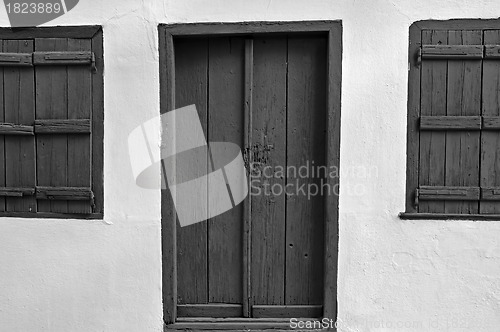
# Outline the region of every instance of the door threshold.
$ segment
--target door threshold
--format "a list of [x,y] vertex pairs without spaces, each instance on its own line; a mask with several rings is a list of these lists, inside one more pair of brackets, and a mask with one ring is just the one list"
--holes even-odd
[[[164,331],[201,331],[205,330],[218,331],[271,331],[275,332],[282,331],[320,331],[317,329],[305,329],[291,328],[290,318],[221,318],[191,317],[189,318],[178,318],[175,323],[165,325]],[[317,318],[300,318],[301,321],[321,321]]]

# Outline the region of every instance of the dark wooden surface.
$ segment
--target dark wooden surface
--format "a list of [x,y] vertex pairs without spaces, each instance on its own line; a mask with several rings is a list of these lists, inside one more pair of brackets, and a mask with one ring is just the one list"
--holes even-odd
[[420,28],[414,24],[410,27],[409,46],[409,63],[410,69],[408,75],[408,96],[407,137],[407,145],[406,194],[406,207],[405,211],[410,212],[417,212],[414,194],[419,182],[419,147],[420,139],[418,119],[420,115],[420,83],[421,77],[419,60],[417,57],[417,53],[420,48],[422,36]]
[[[243,116],[244,112],[244,42],[242,38],[229,37],[209,38],[208,99],[208,129],[207,136],[209,142],[232,142],[242,148],[244,140]],[[243,245],[242,241],[243,227],[243,205],[241,204],[228,211],[215,217],[208,221],[208,248],[209,302],[242,304],[242,261]]]
[[[286,159],[287,167],[300,167],[307,166],[310,171],[318,166],[325,165],[326,139],[326,88],[327,66],[326,62],[327,48],[327,37],[289,37],[288,44],[287,133],[287,155]],[[285,304],[322,304],[323,300],[324,252],[324,225],[325,221],[324,196],[317,193],[309,198],[299,191],[287,197],[286,206],[286,213]],[[324,176],[311,175],[306,178],[300,177],[297,171],[297,177],[287,177],[287,184],[291,183],[296,190],[303,184],[307,186],[311,184],[321,188]]]
[[[490,60],[487,58],[483,61],[482,78],[482,103],[481,112],[484,117],[483,124],[486,128],[489,123],[496,128],[500,128],[500,122],[496,121],[500,115],[500,101],[498,93],[498,87],[500,84],[500,62],[497,60]],[[480,178],[480,187],[489,187],[500,186],[500,170],[498,166],[500,163],[500,154],[494,151],[500,151],[500,131],[483,130],[481,133]],[[500,44],[500,30],[488,30],[484,32],[484,44]],[[497,202],[480,202],[480,213],[500,213],[500,204]],[[490,121],[487,119],[495,119],[495,121]]]
[[470,187],[448,186],[421,186],[418,190],[418,196],[419,200],[438,200],[436,201],[444,200],[448,202],[445,203],[456,203],[448,201],[476,201],[480,199],[480,187]]
[[[487,58],[492,58],[492,59],[496,58],[496,59],[500,58],[500,45],[485,45],[484,48],[484,57]],[[485,40],[484,43],[487,44],[488,42],[486,39],[488,34],[489,35],[491,36],[491,32],[496,32],[494,31],[486,31],[484,32],[484,36]]]
[[421,55],[422,59],[483,59],[483,47],[480,43],[477,45],[463,45],[456,43],[458,44],[446,45],[422,45],[421,51]]
[[301,21],[299,22],[252,22],[230,23],[205,23],[183,24],[160,24],[160,29],[165,29],[170,34],[177,36],[215,35],[228,35],[270,33],[282,33],[280,34],[311,32],[319,32],[328,33],[333,25],[340,24],[340,21]]
[[6,123],[1,123],[0,126],[0,135],[14,135],[33,136],[34,134],[34,127],[30,125],[25,125]]
[[[482,64],[480,60],[461,60],[457,61],[448,61],[447,96],[447,116],[470,116],[479,117],[481,113],[481,76]],[[445,185],[450,186],[479,186],[479,163],[480,131],[446,132],[446,164]],[[448,43],[455,45],[475,45],[482,44],[482,30],[465,30],[463,31],[448,31]],[[479,203],[475,202],[445,202],[445,213],[478,213]]]
[[[84,40],[78,40],[72,39],[72,45],[68,49],[72,51],[54,52],[44,52],[38,51],[33,53],[33,65],[86,65],[91,64],[94,57],[93,52],[89,51],[91,50],[90,39]],[[80,41],[87,47],[77,47]]]
[[322,317],[323,313],[323,307],[320,305],[254,305],[252,308],[253,317],[258,318],[313,318]]
[[500,214],[458,214],[436,213],[400,213],[398,218],[405,220],[471,220],[475,221],[479,220],[483,220],[500,221]]
[[482,199],[481,205],[482,205],[486,202],[483,202],[484,200],[489,201],[487,200],[494,201],[499,201],[500,199],[500,187],[482,187],[481,190],[481,201]]
[[[286,166],[286,144],[287,90],[287,38],[257,37],[254,40],[253,94],[252,133],[252,145],[244,147],[249,150],[249,157],[259,171],[263,172],[264,167],[271,167],[270,178],[265,177],[255,178],[254,186],[264,191],[264,181],[269,186],[277,185],[281,187],[285,186],[285,179],[281,177],[273,177],[273,168]],[[263,194],[248,197],[252,202],[252,211],[251,290],[252,304],[272,304],[277,305],[285,303],[285,231],[286,227],[285,192],[278,195],[267,195]]]
[[91,76],[92,82],[92,132],[91,136],[92,140],[92,152],[91,159],[92,167],[91,182],[93,191],[95,196],[94,209],[96,213],[104,214],[104,184],[103,173],[104,167],[103,163],[104,157],[104,67],[103,34],[102,29],[98,29],[92,39],[92,49],[95,55],[95,73]]
[[[319,48],[323,50],[316,53],[314,52],[319,50],[313,46],[312,51],[317,57],[320,53],[323,58],[322,73],[318,74],[311,74],[313,84],[315,77],[323,76],[323,90],[318,93],[323,95],[323,113],[313,117],[315,120],[309,121],[306,116],[305,124],[299,124],[303,127],[307,130],[307,124],[322,122],[320,123],[326,128],[321,131],[323,142],[313,153],[315,156],[319,155],[323,158],[322,162],[326,162],[325,155],[326,153],[330,161],[336,162],[338,167],[338,144],[340,137],[340,131],[338,130],[329,134],[332,139],[331,144],[327,147],[325,142],[326,138],[326,130],[327,122],[330,129],[339,128],[340,124],[340,95],[341,51],[339,48],[341,43],[341,25],[337,22],[305,22],[305,24],[293,24],[281,22],[277,24],[250,24],[242,30],[238,28],[236,24],[221,25],[217,24],[184,25],[166,26],[160,26],[160,49],[166,50],[166,52],[161,52],[160,57],[160,75],[162,82],[162,87],[161,106],[162,112],[168,111],[165,107],[172,105],[174,98],[173,93],[174,93],[173,85],[174,81],[173,65],[169,68],[166,64],[174,64],[173,49],[173,36],[183,36],[187,33],[192,36],[198,35],[202,36],[211,33],[223,35],[230,35],[231,33],[242,34],[247,34],[249,30],[253,33],[265,32],[282,33],[285,31],[298,31],[305,26],[306,27],[303,31],[310,30],[323,31],[325,36],[322,43],[323,43]],[[327,220],[336,225],[330,224],[328,228],[329,235],[322,231],[319,235],[321,239],[312,243],[311,237],[306,234],[302,235],[307,238],[302,244],[300,239],[296,241],[299,245],[307,250],[301,258],[306,259],[305,254],[313,259],[318,259],[320,270],[316,271],[319,277],[315,277],[316,281],[320,278],[321,282],[317,287],[320,299],[317,304],[321,304],[324,291],[334,292],[327,296],[334,302],[328,304],[330,316],[335,317],[336,313],[336,251],[338,238],[337,235],[337,211],[338,197],[328,198],[329,199],[322,198],[318,199],[318,206],[320,206],[322,216],[318,222],[323,229],[324,218],[331,218]],[[175,252],[177,247],[175,239],[173,241],[171,236],[176,234],[175,225],[171,225],[171,217],[175,217],[175,213],[168,190],[162,191],[162,222],[163,226],[162,233],[162,241],[164,256],[164,318],[167,323],[173,322],[177,318],[175,301],[177,289],[175,283],[179,282],[178,278],[173,278],[172,272],[176,272],[175,269],[178,265],[174,263],[177,256]],[[239,76],[239,85],[241,89],[236,94],[242,98],[239,107],[241,114],[236,115],[227,113],[225,115],[236,116],[242,120],[227,120],[224,122],[231,126],[228,133],[229,138],[231,135],[231,131],[236,131],[240,136],[243,143],[244,136],[250,132],[254,137],[253,122],[256,116],[252,114],[252,124],[249,130],[245,130],[242,122],[240,129],[235,130],[237,121],[243,121],[244,115],[249,113],[249,109],[245,110],[245,96],[244,92],[246,91],[246,99],[248,102],[248,96],[252,95],[252,109],[255,109],[255,90],[257,87],[257,83],[252,84],[251,94],[247,92],[248,88],[244,88],[245,84],[245,80],[248,80],[248,75],[243,75],[244,58],[243,51],[239,60],[242,70],[242,75],[236,71],[232,71],[233,76]],[[312,277],[306,275],[295,278],[298,282],[289,287],[292,291],[301,282],[305,282],[306,291],[297,291],[302,293],[305,298],[309,295],[305,295],[311,286],[310,282]],[[238,43],[236,38],[230,38],[229,36],[222,38],[211,38],[220,40],[229,39],[235,41],[230,43],[230,49],[234,52],[238,52]],[[241,274],[240,279],[237,283],[240,290],[239,299],[241,304],[243,294],[240,289],[245,288],[245,282],[241,280],[244,277]],[[319,92],[307,90],[305,98],[300,96],[296,98],[309,99],[309,102],[314,99],[314,94]],[[169,326],[172,328],[189,328],[191,327],[177,325],[188,324],[183,319],[179,318],[178,323]],[[327,47],[326,36],[329,31],[335,31],[336,35],[330,39],[331,46]],[[216,328],[219,323],[214,321],[207,324],[206,322],[199,322],[200,326],[204,325],[210,328]],[[330,272],[323,272],[323,263],[331,264],[335,262],[335,266],[329,267]],[[215,129],[216,134],[219,128],[212,128],[209,123],[208,132],[209,140],[215,140],[210,136]],[[209,90],[213,89],[220,92],[223,89],[210,81]],[[307,71],[308,66],[305,70],[301,68],[302,63],[300,63],[301,56],[299,56],[297,62],[297,71]],[[209,102],[231,104],[231,100],[217,101],[210,100],[210,92],[209,95]],[[324,275],[329,275],[333,280],[328,280],[328,285],[322,281]],[[242,325],[238,323],[231,327],[225,325],[219,328],[240,328]],[[240,256],[238,260],[240,271],[242,270],[242,261],[241,254],[244,252],[240,251]],[[233,87],[228,87],[223,84],[219,84],[227,88],[224,90],[227,95]],[[323,201],[332,202],[333,206],[326,208]],[[330,53],[330,57],[328,65],[325,61],[326,55]],[[223,77],[225,73],[223,69],[216,73]],[[243,237],[243,228],[239,224],[240,229],[239,236]],[[323,235],[328,245],[326,249],[323,245]],[[214,115],[209,111],[213,109],[209,107],[208,115],[210,119]],[[212,229],[208,227],[208,239],[210,239]],[[275,322],[266,324],[271,328],[276,326]],[[250,245],[251,241],[245,243],[251,248],[255,248],[254,244]],[[271,75],[267,72],[266,79],[268,80],[272,79]],[[229,294],[232,287],[230,283],[226,293]],[[223,114],[228,110],[215,110]],[[252,231],[254,227],[254,218],[252,215]],[[215,59],[209,56],[209,64]],[[211,70],[209,65],[208,72],[209,81]],[[254,41],[258,39],[258,35],[254,35]],[[327,81],[326,76],[328,76],[328,89],[326,89]],[[295,121],[299,126],[298,115]],[[326,90],[329,94],[327,104]],[[305,45],[298,43],[297,48]],[[332,182],[338,182],[338,179],[333,179]],[[325,250],[329,255],[325,258]],[[211,47],[216,42],[211,41]],[[209,281],[207,287],[211,290]],[[337,48],[336,52],[329,52]],[[178,98],[177,91],[174,97]],[[327,107],[329,111],[328,116],[326,111]],[[304,116],[303,109],[300,115]],[[210,240],[207,245],[210,249]],[[253,266],[247,270],[252,271]],[[239,243],[241,248],[244,243]],[[330,75],[326,74],[330,69]],[[219,134],[225,134],[222,130]],[[251,141],[247,137],[247,143]],[[253,273],[249,277],[253,279]],[[303,157],[298,155],[297,159]],[[308,38],[301,38],[307,41]],[[329,215],[325,217],[325,212],[324,211]],[[176,57],[178,62],[180,57]],[[260,238],[259,242],[264,242]],[[210,263],[210,253],[208,260]],[[195,305],[192,303],[185,305]],[[231,233],[230,228],[227,232]],[[226,78],[230,80],[235,78]],[[292,293],[291,298],[295,296]],[[255,81],[255,77],[251,78]],[[304,105],[308,105],[305,101]],[[244,125],[248,125],[247,121]],[[220,239],[224,240],[224,236]],[[215,249],[221,250],[219,247]],[[230,257],[224,259],[232,259]],[[292,280],[294,276],[291,274]],[[209,52],[212,52],[212,47]],[[254,57],[257,54],[253,53]],[[176,64],[175,69],[178,69]],[[242,220],[242,215],[239,219]],[[216,113],[215,116],[220,115]]]
[[[33,64],[32,57],[32,53],[21,53],[7,52],[4,52],[0,53],[0,66],[26,66],[31,67]],[[5,42],[9,43],[9,40]]]
[[[252,276],[252,262],[251,258],[252,246],[251,242],[252,234],[252,200],[250,195],[243,202],[244,223],[243,226],[243,269],[242,273],[243,277],[242,283],[243,309],[242,317],[251,317],[251,312],[250,310],[253,303],[251,294],[252,292],[251,282]],[[244,96],[244,148],[254,145],[252,135],[253,129],[253,99],[254,77],[254,46],[253,39],[247,38],[245,41],[245,51]],[[249,192],[251,191],[251,180],[249,166],[249,154],[245,158],[248,179],[247,184]]]
[[482,126],[482,120],[480,116],[422,116],[420,119],[420,130],[480,130]]
[[[474,192],[475,199],[469,199],[462,201],[447,197],[445,201],[420,202],[419,211],[428,217],[435,213],[439,219],[444,215],[457,215],[462,213],[477,216],[481,213],[489,214],[488,220],[493,220],[500,207],[493,189],[499,187],[500,175],[496,167],[500,161],[497,151],[500,143],[500,109],[497,87],[500,81],[500,65],[497,58],[500,40],[500,20],[472,20],[452,21],[432,21],[416,22],[409,31],[414,37],[409,40],[417,40],[419,32],[422,37],[422,64],[412,65],[411,61],[418,52],[417,44],[410,48],[410,70],[409,91],[407,208],[408,215],[413,217],[412,213],[416,211],[411,205],[416,187],[412,175],[419,171],[419,186],[438,186],[473,187],[481,190],[481,196]],[[416,116],[415,101],[421,95],[421,125],[420,141],[412,134]],[[413,152],[420,142],[420,167],[414,167],[413,160],[418,156]],[[482,47],[484,59],[480,59],[479,53]],[[440,135],[445,135],[444,143],[439,139]],[[443,115],[442,108],[447,108]],[[432,44],[439,46],[426,46]]]
[[[421,67],[421,116],[446,116],[447,67],[447,62],[438,60],[427,60],[422,62]],[[439,186],[445,185],[446,136],[446,132],[422,131],[420,135],[419,183],[420,185]],[[436,30],[426,30],[422,32],[422,43],[427,44],[448,44],[448,36],[446,31]],[[444,212],[444,202],[440,201],[433,201],[419,203],[419,212]]]
[[22,39],[45,38],[92,38],[103,29],[99,26],[59,26],[55,27],[44,27],[22,28],[0,28],[0,39]]
[[[63,120],[57,119],[59,120],[35,120],[35,132],[38,134],[78,134],[76,133],[86,134],[91,132],[91,119],[81,119]],[[91,104],[88,99],[91,97],[90,88],[89,90],[90,84],[84,85],[81,89],[77,89],[75,85],[76,83],[75,78],[70,78],[68,83],[69,87],[68,95],[76,95],[69,98],[73,104],[68,106],[68,110],[75,112],[78,112],[79,108],[83,108],[85,110],[81,116],[89,116]],[[83,146],[86,150],[90,151],[90,139],[88,138]],[[89,154],[85,160],[90,160]],[[82,101],[82,104],[77,104],[78,101]],[[79,94],[85,94],[84,96],[80,96]],[[77,137],[73,136],[72,139]],[[70,71],[69,74],[73,74]],[[86,111],[85,108],[89,108]]]
[[[207,221],[177,229],[177,250],[178,304],[199,304],[208,302],[208,266]],[[175,66],[175,104],[177,108],[195,104],[205,133],[207,129],[207,120],[208,51],[208,38],[199,39],[179,40],[175,42],[176,59]],[[199,160],[199,167],[207,169],[209,160]],[[183,317],[183,312],[179,311],[179,316]],[[206,186],[200,190],[207,190]]]
[[[161,197],[162,239],[162,278],[163,318],[166,324],[175,322],[177,315],[177,284],[178,280],[177,275],[177,218],[172,197],[168,189],[162,189]],[[160,68],[160,113],[163,114],[175,108],[175,72],[174,47],[172,35],[166,33],[165,29],[159,29],[159,36],[160,56],[159,60]],[[166,176],[165,165],[162,163],[162,169],[163,179]],[[161,144],[165,144],[164,137]]]
[[[6,67],[4,70],[4,100],[5,122],[28,126],[32,126],[35,118],[35,98],[34,71],[32,67]],[[4,137],[5,143],[5,174],[7,187],[35,187],[35,141],[34,136],[9,136]],[[32,196],[17,198],[6,198],[6,211],[25,212],[37,212],[36,199]],[[9,40],[3,42],[3,52],[26,53],[33,52],[34,44],[32,40]]]
[[[35,68],[36,86],[36,97],[37,111],[36,115],[38,120],[53,119],[67,119],[68,112],[67,101],[68,90],[67,81],[67,68],[56,66],[44,66]],[[40,186],[67,186],[67,170],[68,142],[67,135],[40,135],[36,137],[37,143],[37,184]],[[65,51],[68,47],[68,42],[67,38],[49,38],[43,39],[37,38],[35,41],[35,51]],[[38,203],[38,211],[43,212],[68,213],[67,201],[42,201]]]
[[[326,164],[331,167],[338,169],[340,168],[340,136],[341,114],[342,50],[342,24],[335,24],[331,26],[328,37],[328,52],[327,59],[328,63],[327,84],[327,117],[326,124],[327,128],[326,143]],[[338,238],[338,212],[339,196],[335,194],[325,196],[325,214],[324,245],[325,249],[324,268],[324,283],[323,316],[331,318],[337,318],[337,294]],[[338,188],[339,184],[339,177],[328,177],[326,182],[333,188]]]

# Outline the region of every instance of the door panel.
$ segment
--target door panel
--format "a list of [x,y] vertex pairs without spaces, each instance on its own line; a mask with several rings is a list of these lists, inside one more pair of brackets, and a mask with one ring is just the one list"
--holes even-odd
[[[209,119],[208,132],[208,142],[233,142],[242,148],[244,140],[243,118],[244,98],[243,94],[244,68],[244,39],[240,38],[225,37],[221,38],[209,38],[209,64],[208,75],[209,79],[208,110]],[[242,274],[243,209],[243,205],[241,204],[226,212],[208,221],[208,244],[209,302],[242,304]]]
[[[278,167],[286,164],[286,131],[287,39],[282,37],[255,38],[253,44],[254,51],[253,60],[254,64],[253,73],[253,101],[251,142],[252,160],[254,164],[254,175],[258,172],[263,172],[264,167]],[[252,229],[251,264],[250,272],[251,278],[251,295],[253,304],[284,304],[285,276],[285,193],[278,195],[257,195],[251,196],[251,225]],[[285,179],[273,177],[266,180],[270,186],[277,185],[281,186],[285,185]],[[253,192],[265,190],[263,181],[252,182]]]
[[[177,227],[177,270],[179,316],[232,317],[243,313],[240,306],[247,300],[256,317],[285,317],[302,313],[317,316],[321,315],[323,296],[324,232],[324,198],[319,192],[310,197],[298,190],[300,186],[314,185],[321,190],[322,178],[316,174],[301,179],[297,172],[300,167],[317,170],[318,166],[325,165],[326,111],[327,37],[318,35],[267,36],[261,37],[178,38],[174,39],[175,57],[175,108],[196,104],[208,142],[235,142],[245,153],[254,182],[248,189],[253,193],[247,197],[245,204],[250,203],[250,237],[243,232],[244,205],[240,204],[231,210],[208,221],[184,227]],[[252,84],[245,84],[245,49],[248,38],[253,40]],[[247,119],[245,112],[245,95],[251,95],[252,106]],[[200,162],[212,170],[213,161],[209,158]],[[244,257],[243,244],[249,242],[249,257]],[[244,282],[245,260],[248,260],[248,282]],[[292,166],[297,170],[286,176],[287,167]],[[245,127],[251,122],[247,138]],[[248,293],[249,299],[242,299],[244,293]]]
[[[325,165],[326,111],[326,44],[323,37],[308,37],[289,38],[288,67],[288,85],[287,150],[287,165],[297,169],[296,176],[288,176],[287,183],[293,183],[297,189],[296,195],[288,196],[286,207],[286,238],[287,242],[286,251],[286,304],[322,304],[323,282],[324,246],[323,236],[324,232],[324,197],[318,193],[313,195],[316,189],[321,189],[322,180],[319,174],[313,174],[319,167]],[[305,166],[310,170],[308,176],[303,177],[298,169]],[[312,189],[304,195],[299,189],[302,184]]]

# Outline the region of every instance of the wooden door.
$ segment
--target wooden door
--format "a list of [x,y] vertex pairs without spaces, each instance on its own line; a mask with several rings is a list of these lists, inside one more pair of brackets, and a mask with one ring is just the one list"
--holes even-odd
[[[208,142],[231,142],[241,146],[250,179],[249,195],[242,204],[223,214],[209,220],[182,228],[177,225],[177,317],[321,317],[323,312],[324,268],[325,196],[320,194],[304,193],[300,188],[321,187],[325,175],[299,176],[296,171],[302,166],[312,170],[326,165],[327,105],[327,52],[328,39],[325,34],[273,35],[174,38],[175,62],[175,108],[195,104]],[[265,188],[271,189],[270,194],[266,194]]]

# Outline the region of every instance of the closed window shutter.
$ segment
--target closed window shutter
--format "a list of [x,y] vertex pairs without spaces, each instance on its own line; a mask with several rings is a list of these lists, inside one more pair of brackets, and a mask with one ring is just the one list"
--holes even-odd
[[[95,70],[95,56],[92,50],[93,39],[49,38],[36,38],[27,40],[0,40],[0,51],[0,95],[0,212],[38,212],[78,214],[90,214],[94,212],[94,194],[92,188],[92,111],[94,102],[93,93],[98,90],[93,83]],[[102,66],[101,56],[98,65]]]
[[35,40],[35,52],[33,56],[36,76],[36,119],[35,123],[37,166],[37,188],[38,212],[75,213],[92,213],[93,195],[91,188],[91,122],[92,100],[92,75],[91,44],[90,39],[41,38]]
[[500,163],[500,113],[498,85],[500,81],[499,32],[490,30],[462,30],[458,31],[434,30],[423,30],[422,35],[422,45],[419,56],[421,63],[420,81],[419,154],[418,186],[416,192],[416,201],[419,213],[471,214],[500,212],[500,175],[497,170]]

